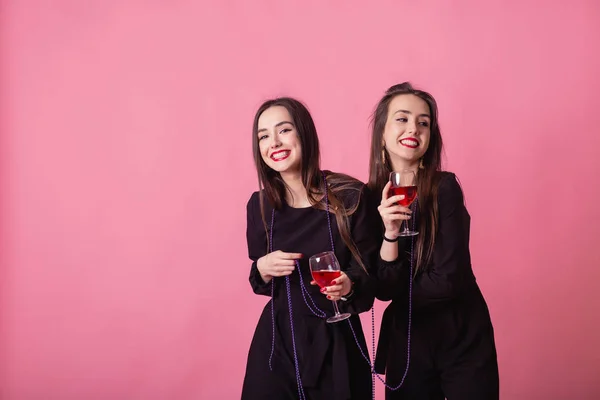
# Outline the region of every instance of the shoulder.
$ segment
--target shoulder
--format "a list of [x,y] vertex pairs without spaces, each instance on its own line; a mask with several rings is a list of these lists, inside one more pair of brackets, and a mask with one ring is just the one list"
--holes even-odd
[[247,209],[250,210],[258,206],[259,202],[259,193],[260,192],[257,191],[253,192],[249,199],[247,203]]
[[[253,192],[249,199],[247,203],[247,212],[257,215],[261,215],[261,207],[265,214],[271,213],[274,207],[268,200],[264,190]],[[262,196],[262,202],[260,201]]]
[[447,171],[440,171],[437,176],[438,198],[440,202],[449,201],[456,202],[460,201],[461,203],[463,200],[463,191],[458,178],[453,172]]
[[[260,215],[261,211],[261,199],[260,201],[261,193],[258,191],[254,192],[253,192],[249,199],[247,203],[247,213],[250,214],[256,215]],[[262,206],[266,208],[266,204],[262,204],[264,205]],[[263,201],[264,203],[268,203],[264,200]]]

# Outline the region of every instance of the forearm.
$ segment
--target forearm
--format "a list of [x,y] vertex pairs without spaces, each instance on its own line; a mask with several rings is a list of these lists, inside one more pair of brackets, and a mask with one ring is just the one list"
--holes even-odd
[[256,263],[257,272],[258,272],[260,277],[265,284],[267,284],[271,281],[273,277],[262,272],[262,264],[264,261],[264,257],[259,258]]
[[361,272],[357,271],[353,274],[352,272],[348,271],[347,275],[352,283],[346,293],[342,292],[343,301],[338,304],[345,310],[354,313],[361,313],[367,311],[372,307],[374,299],[374,282],[372,278]]
[[[384,235],[384,239],[381,246],[380,251],[380,256],[382,260],[387,262],[391,262],[395,261],[398,257],[399,253],[398,252],[398,247],[397,238],[396,236],[385,231]],[[385,240],[385,238],[395,240],[391,241]]]
[[254,262],[251,267],[249,279],[251,286],[253,290],[256,294],[266,295],[271,296],[271,286],[270,288],[272,278],[265,280],[260,273],[257,267],[257,262]]

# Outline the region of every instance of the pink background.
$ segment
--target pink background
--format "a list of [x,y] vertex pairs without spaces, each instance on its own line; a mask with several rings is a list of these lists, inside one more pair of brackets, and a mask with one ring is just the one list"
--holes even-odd
[[247,281],[249,266],[245,241],[245,203],[257,186],[251,158],[250,130],[254,110],[266,98],[287,93],[305,101],[314,114],[322,140],[324,167],[367,178],[368,117],[383,90],[406,79],[432,92],[439,101],[448,168],[460,175],[472,217],[472,251],[475,273],[488,300],[496,330],[503,400],[600,399],[599,240],[599,175],[600,5],[596,0],[540,1],[258,1],[12,0],[1,3],[1,234],[1,331],[0,398],[8,400],[136,400],[239,399],[248,346],[265,298],[253,295]]

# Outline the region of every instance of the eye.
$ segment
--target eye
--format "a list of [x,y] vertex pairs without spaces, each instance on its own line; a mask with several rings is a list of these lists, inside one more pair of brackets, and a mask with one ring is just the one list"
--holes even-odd
[[420,125],[424,127],[428,127],[429,126],[429,122],[425,121],[420,122]]
[[268,137],[269,136],[265,134],[265,135],[260,136],[258,139],[260,141]]
[[401,122],[405,122],[403,123],[407,122],[407,118],[401,117],[399,118],[397,118],[396,121]]
[[290,129],[292,128],[285,128],[281,130],[280,133],[281,134],[286,133],[292,130]]

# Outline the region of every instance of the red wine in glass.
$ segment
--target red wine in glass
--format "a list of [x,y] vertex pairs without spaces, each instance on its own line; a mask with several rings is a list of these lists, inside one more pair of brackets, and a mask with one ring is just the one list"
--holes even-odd
[[321,271],[312,271],[312,277],[321,288],[331,285],[331,281],[341,276],[341,271],[327,271],[323,270]]
[[417,186],[405,186],[403,187],[392,187],[390,190],[392,196],[399,195],[405,195],[404,199],[400,200],[398,204],[405,207],[409,207],[412,203],[416,197],[417,193]]
[[[320,287],[331,286],[331,281],[342,275],[340,265],[334,253],[330,251],[327,252],[319,253],[314,255],[309,258],[309,263],[313,279],[315,280]],[[332,301],[335,314],[326,320],[329,323],[335,323],[346,319],[350,317],[351,313],[340,313],[336,301]]]
[[[415,172],[411,170],[405,170],[401,171],[395,171],[390,173],[390,180],[391,184],[390,191],[390,195],[404,195],[404,198],[397,203],[405,207],[409,207],[413,202],[417,196],[417,185]],[[397,235],[402,237],[409,236],[419,235],[417,231],[413,231],[409,229],[409,220],[405,220],[404,229]]]

